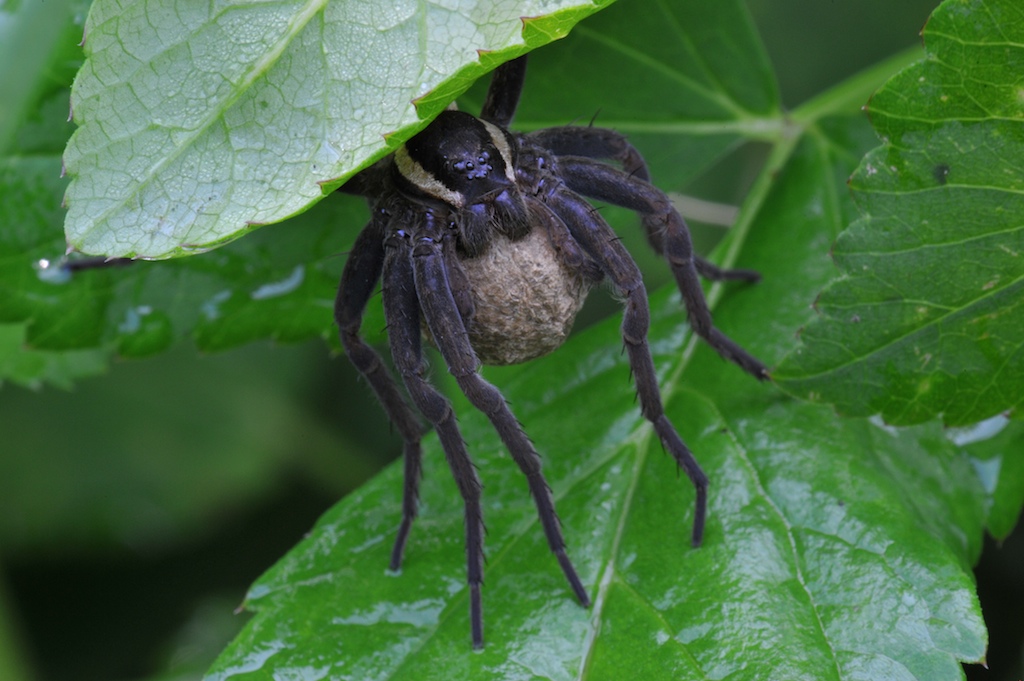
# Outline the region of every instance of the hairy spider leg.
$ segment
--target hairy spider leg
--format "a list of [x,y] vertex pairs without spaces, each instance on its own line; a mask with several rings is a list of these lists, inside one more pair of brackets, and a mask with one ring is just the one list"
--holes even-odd
[[418,487],[421,474],[421,451],[420,442],[423,432],[422,426],[389,373],[381,357],[359,334],[365,307],[380,279],[385,257],[384,234],[388,218],[384,212],[376,211],[374,217],[358,236],[344,268],[335,305],[335,319],[340,331],[340,337],[348,357],[376,394],[390,421],[397,429],[403,440],[404,480],[402,520],[393,549],[389,566],[394,572],[400,569],[407,538],[418,509]]
[[706,516],[708,479],[664,412],[654,366],[647,339],[650,322],[649,304],[641,272],[612,229],[590,204],[571,190],[560,187],[548,197],[547,204],[565,224],[570,234],[600,267],[625,302],[621,329],[640,403],[643,416],[652,423],[662,443],[691,480],[696,490],[695,513],[691,542],[698,547],[702,541]]
[[494,70],[491,82],[479,118],[495,124],[504,128],[508,127],[514,116],[524,84],[527,60],[525,55],[500,65]]
[[598,284],[604,277],[604,271],[583,249],[579,243],[574,239],[563,221],[539,199],[532,196],[524,196],[530,215],[531,223],[546,230],[550,242],[556,253],[559,260],[572,271],[577,272],[590,284]]
[[715,327],[701,287],[691,240],[684,220],[674,208],[668,196],[652,185],[623,171],[588,158],[567,156],[557,158],[567,186],[580,194],[636,211],[658,225],[658,229],[663,235],[663,253],[675,278],[688,314],[689,321],[694,331],[722,356],[760,380],[768,378],[767,367]]
[[[595,159],[608,159],[621,163],[624,173],[649,183],[650,177],[646,163],[640,153],[622,134],[605,128],[570,126],[562,126],[545,129],[532,133],[527,136],[558,156],[577,156]],[[761,278],[758,272],[748,269],[723,269],[694,253],[694,264],[699,274],[705,278],[714,281],[735,280],[757,282]],[[648,241],[654,250],[660,255],[664,255],[663,223],[656,215],[642,214],[642,221]]]
[[481,588],[483,577],[483,537],[485,530],[480,500],[482,485],[467,451],[450,402],[430,384],[426,377],[427,368],[422,356],[420,310],[414,262],[417,258],[411,234],[400,230],[389,237],[384,270],[384,308],[389,330],[390,345],[396,366],[413,401],[431,424],[437,433],[450,468],[464,502],[467,579],[470,591],[470,614],[473,646],[478,649],[483,643]]
[[[475,407],[487,416],[514,460],[526,477],[549,545],[577,598],[585,608],[591,601],[565,550],[565,544],[550,488],[542,474],[540,457],[499,391],[478,374],[479,363],[452,292],[448,276],[446,250],[456,247],[439,220],[429,212],[409,238],[411,245],[407,248],[419,306],[434,341],[461,390]],[[438,428],[450,427],[452,435],[441,440],[466,503],[468,577],[471,590],[471,618],[474,646],[482,646],[482,624],[479,595],[483,555],[482,541],[476,528],[483,528],[479,505],[479,482],[465,455],[465,446],[455,424],[450,404],[425,383],[421,361],[414,362],[408,350],[418,329],[405,310],[409,303],[390,300],[399,294],[404,300],[412,297],[406,290],[392,291],[391,287],[399,283],[408,287],[404,280],[394,281],[387,270],[409,267],[389,255],[385,265],[385,280],[393,282],[385,290],[385,308],[391,330],[397,323],[403,326],[401,334],[392,336],[392,346],[396,362],[414,400],[426,417]],[[403,311],[387,311],[400,304]]]

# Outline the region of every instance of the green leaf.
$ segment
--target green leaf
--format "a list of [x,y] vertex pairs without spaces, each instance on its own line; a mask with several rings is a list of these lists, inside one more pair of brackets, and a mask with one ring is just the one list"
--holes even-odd
[[157,259],[203,251],[231,240],[262,224],[277,222],[308,208],[357,170],[394,149],[485,72],[506,59],[565,35],[572,25],[611,0],[547,0],[459,3],[430,2],[368,3],[362,1],[210,4],[164,1],[95,0],[86,23],[85,62],[72,90],[72,107],[78,127],[63,158],[72,180],[68,188],[66,230],[70,244],[84,253]]
[[[542,535],[523,479],[485,417],[453,397],[461,428],[484,481],[487,558],[484,604],[487,646],[480,654],[470,651],[462,505],[435,437],[426,439],[421,508],[400,575],[385,570],[401,511],[401,469],[396,464],[327,513],[307,537],[254,585],[245,602],[255,616],[212,668],[208,679],[334,678],[421,679],[714,678],[961,679],[960,661],[983,659],[987,639],[969,568],[980,550],[987,496],[971,458],[934,423],[898,431],[876,420],[841,419],[828,407],[795,401],[723,362],[689,334],[676,291],[665,288],[652,297],[651,343],[668,413],[711,478],[711,508],[705,544],[697,550],[688,545],[694,495],[638,411],[616,320],[609,320],[571,339],[566,349],[525,366],[490,372],[541,452],[574,562],[595,604],[587,611],[576,604]],[[703,70],[707,101],[692,101],[698,86],[677,101],[693,107],[669,120],[648,106],[631,110],[630,97],[612,98],[606,121],[649,133],[637,141],[643,152],[698,147],[700,134],[732,135],[707,147],[679,176],[696,172],[740,140],[769,138],[773,147],[720,254],[724,264],[758,268],[765,277],[757,286],[713,286],[709,291],[719,327],[769,363],[792,350],[795,331],[812,317],[809,300],[834,274],[827,247],[857,211],[841,185],[875,138],[855,110],[893,68],[890,63],[840,86],[782,119],[772,88],[732,87],[712,73],[763,73],[768,67],[740,2],[662,4],[634,30],[624,3],[589,20],[557,49],[532,61],[521,119],[532,125],[547,122],[529,104],[533,84],[564,83],[570,100],[587,87],[551,75],[566,64],[561,51],[602,69],[602,77],[627,86],[650,77],[687,85]],[[733,45],[732,57],[694,63],[690,52],[650,56],[665,47],[707,44]],[[715,20],[685,21],[694,4],[715,15]],[[712,102],[717,102],[719,120],[700,129]]]
[[[0,159],[0,195],[11,199],[0,203],[0,288],[5,303],[0,308],[0,322],[25,324],[21,333],[28,352],[95,349],[136,358],[164,351],[182,338],[191,336],[202,350],[221,350],[264,338],[292,342],[333,335],[332,308],[343,259],[365,217],[365,208],[352,201],[327,201],[288,223],[288,238],[282,240],[278,230],[267,229],[201,258],[169,263],[136,263],[131,266],[76,272],[73,277],[59,268],[64,247],[62,236],[53,228],[61,213],[60,196],[65,183],[59,179],[59,157],[52,155]],[[32,364],[20,365],[19,383],[44,378],[26,371]],[[51,375],[58,382],[66,383],[70,376]],[[0,362],[0,377],[6,374]]]
[[[162,356],[159,361],[119,363],[102,380],[81,382],[73,392],[58,390],[24,391],[6,387],[0,394],[0,408],[4,421],[4,454],[0,459],[0,542],[8,552],[110,548],[165,549],[180,539],[194,539],[223,523],[227,511],[278,488],[300,460],[331,455],[359,475],[359,467],[317,419],[297,405],[294,396],[304,390],[316,348],[290,350],[254,345],[227,357],[204,360],[187,348]],[[20,355],[82,365],[90,352],[38,352]],[[0,325],[0,362],[3,356],[7,325]],[[107,370],[105,356],[89,365],[97,372]],[[168,401],[166,393],[188,396]],[[45,423],[44,414],[60,416]]]
[[967,428],[953,429],[951,434],[954,441],[963,446],[972,455],[980,479],[986,491],[988,515],[987,526],[993,537],[1000,541],[1008,537],[1020,519],[1024,501],[1024,424],[1018,421],[1010,421],[1001,415]]
[[[745,140],[777,136],[781,127],[780,101],[770,66],[765,58],[749,59],[762,48],[748,16],[738,12],[734,2],[660,3],[645,12],[618,10],[620,21],[629,24],[614,32],[594,30],[591,20],[577,27],[569,39],[532,57],[527,87],[516,120],[516,127],[525,130],[561,125],[594,115],[596,124],[623,132],[637,145],[648,150],[645,157],[662,186],[679,189]],[[587,73],[601,73],[601,78],[580,78],[569,72],[567,64],[581,65]],[[689,30],[693,26],[729,26],[728,30],[710,32]],[[651,36],[651,40],[636,42],[637,36]]]
[[46,384],[70,388],[75,380],[103,373],[106,369],[109,358],[108,353],[101,350],[51,351],[31,349],[26,342],[27,324],[0,324],[0,377],[26,387],[39,388]]
[[39,97],[55,86],[59,87],[68,45],[74,47],[76,29],[72,18],[75,12],[83,11],[82,0],[54,0],[48,3],[26,2],[5,3],[0,9],[0,66],[17,65],[13,68],[0,68],[0,92],[5,93],[0,104],[0,157],[11,150],[31,146],[31,140],[26,140],[19,132],[26,118],[30,117]]
[[850,182],[863,217],[839,237],[832,254],[844,276],[822,292],[816,306],[820,314],[802,333],[803,345],[780,365],[774,376],[788,390],[809,399],[833,403],[843,415],[879,414],[890,424],[920,423],[939,414],[947,424],[969,424],[1018,406],[1024,399],[1024,245],[1024,121],[1019,76],[1024,60],[1024,12],[1016,0],[946,1],[928,22],[924,34],[927,58],[893,77],[871,100],[869,111],[872,123],[886,144],[866,156]]
[[[704,547],[688,547],[693,491],[662,452],[634,403],[614,319],[571,341],[571,346],[524,369],[501,386],[544,456],[573,558],[595,602],[588,612],[574,602],[542,536],[524,482],[484,418],[459,400],[456,411],[485,483],[488,557],[485,594],[488,647],[480,654],[470,653],[459,496],[434,439],[427,447],[422,509],[400,576],[384,573],[400,510],[400,469],[397,465],[332,509],[305,540],[255,585],[245,603],[257,615],[209,674],[211,679],[285,678],[303,668],[333,678],[621,678],[632,672],[647,678],[717,678],[749,667],[760,678],[961,678],[957,659],[978,659],[984,652],[984,631],[968,568],[980,548],[981,490],[968,460],[933,426],[897,431],[865,421],[840,420],[826,408],[794,402],[723,364],[702,346],[690,360],[676,294],[663,291],[653,301],[656,319],[652,335],[670,414],[712,478],[711,517]],[[767,254],[753,261],[772,273],[758,289],[737,290],[717,309],[724,328],[768,359],[786,349],[786,335],[763,334],[741,309],[781,297],[802,279],[800,271],[784,275]],[[790,264],[819,260],[817,221],[795,226],[779,217],[796,206],[789,197],[772,193],[756,235],[798,255]],[[847,158],[833,156],[834,137],[807,142],[787,167],[778,187],[827,194],[828,179]],[[805,312],[781,305],[782,320],[793,329]]]

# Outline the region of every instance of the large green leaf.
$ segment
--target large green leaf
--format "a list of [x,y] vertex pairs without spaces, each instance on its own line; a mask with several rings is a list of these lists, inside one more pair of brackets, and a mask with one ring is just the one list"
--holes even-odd
[[86,23],[86,60],[72,90],[72,107],[78,127],[63,158],[72,180],[68,188],[66,230],[70,244],[85,253],[162,259],[205,250],[235,238],[261,224],[277,222],[306,209],[346,177],[397,146],[482,74],[504,59],[565,35],[572,25],[611,0],[511,0],[463,3],[404,1],[377,3],[361,0],[204,3],[169,0],[95,0]]
[[[693,493],[638,412],[615,319],[576,336],[565,349],[529,365],[492,373],[542,454],[575,564],[595,604],[587,611],[576,605],[543,538],[524,481],[485,418],[457,399],[459,422],[483,479],[487,541],[485,601],[486,649],[475,655],[470,649],[461,503],[435,438],[426,440],[422,506],[400,575],[384,571],[400,514],[401,470],[396,465],[329,511],[305,540],[255,584],[245,602],[255,616],[210,671],[209,679],[338,678],[706,679],[960,679],[960,660],[982,660],[986,637],[970,574],[986,519],[986,493],[970,457],[934,423],[898,431],[877,420],[842,420],[830,408],[794,400],[726,365],[687,332],[677,294],[669,288],[653,296],[652,345],[668,412],[712,479],[711,515],[703,548],[688,547]],[[685,175],[744,138],[769,136],[773,149],[721,254],[725,264],[759,268],[765,276],[759,286],[711,287],[718,325],[770,364],[793,349],[796,330],[813,316],[808,304],[835,272],[826,255],[831,241],[857,213],[842,183],[875,140],[856,108],[895,66],[883,65],[782,118],[774,94],[746,99],[755,90],[710,77],[705,81],[722,120],[709,125],[734,135],[728,142],[711,144]],[[561,46],[625,84],[653,76],[690,86],[694,69],[714,74],[710,59],[696,64],[685,52],[658,54],[665,45],[729,44],[729,55],[716,54],[722,73],[764,73],[768,68],[739,3],[660,4],[634,33],[623,3],[586,23]],[[674,118],[655,123],[626,97],[620,113],[602,113],[619,128],[648,129],[644,148],[699,148],[701,101]],[[538,55],[529,82],[549,83],[543,55]],[[527,91],[523,120],[538,124]],[[686,21],[695,4],[708,14],[699,21]]]
[[[56,90],[41,101],[40,114],[20,128],[14,153],[0,164],[0,322],[19,324],[21,339],[9,345],[9,358],[0,363],[0,375],[28,385],[46,381],[66,384],[79,374],[69,362],[41,362],[40,353],[94,348],[100,357],[114,353],[137,357],[163,352],[181,338],[192,337],[201,350],[220,350],[264,338],[293,341],[316,337],[334,338],[330,308],[345,254],[366,217],[361,202],[334,198],[276,228],[258,231],[207,256],[81,273],[72,278],[40,267],[40,263],[58,264],[67,245],[58,227],[63,215],[60,205],[67,181],[59,179],[63,136],[69,134],[66,91]],[[653,35],[666,20],[682,25],[721,25],[740,20],[736,29],[626,48],[613,33],[583,31],[552,54],[536,54],[518,124],[525,129],[565,123],[600,110],[601,123],[623,130],[647,149],[649,162],[665,188],[676,188],[698,175],[744,139],[763,137],[782,129],[777,97],[767,62],[728,60],[730,51],[755,41],[750,23],[729,4],[688,3],[670,12],[628,13],[635,33]],[[579,78],[565,71],[567,63],[602,74],[602,78]],[[471,110],[479,109],[479,88],[465,105]],[[625,66],[643,69],[644,79],[636,79]],[[670,69],[657,67],[659,62],[678,65]],[[384,324],[367,327],[374,333]]]
[[816,304],[821,316],[802,332],[803,345],[780,366],[775,376],[787,389],[811,399],[833,403],[845,415],[881,414],[888,423],[918,423],[940,414],[948,424],[968,424],[1018,406],[1024,399],[1024,203],[1024,118],[1019,77],[1024,64],[1024,8],[1015,0],[971,0],[945,3],[931,18],[924,32],[927,57],[894,77],[870,100],[869,117],[886,144],[866,156],[850,182],[863,217],[839,238],[832,253],[844,276],[824,291]]

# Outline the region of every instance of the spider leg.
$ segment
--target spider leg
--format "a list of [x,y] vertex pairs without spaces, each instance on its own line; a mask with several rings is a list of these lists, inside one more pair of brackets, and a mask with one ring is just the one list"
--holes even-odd
[[741,268],[733,269],[726,269],[720,268],[709,261],[695,254],[693,258],[695,268],[700,276],[711,281],[732,281],[736,280],[754,283],[759,282],[761,278],[760,272],[754,270]]
[[368,197],[377,193],[379,187],[385,184],[390,171],[391,158],[385,158],[360,171],[348,179],[337,191],[344,194]]
[[513,459],[525,475],[549,545],[580,603],[589,607],[590,599],[565,551],[565,544],[550,488],[542,474],[540,457],[508,406],[500,391],[482,378],[478,372],[479,363],[450,287],[446,266],[445,249],[455,247],[444,238],[435,226],[429,226],[414,237],[412,256],[416,288],[422,312],[435,342],[460,388],[474,406],[488,417]]
[[[637,149],[621,134],[605,128],[572,126],[561,126],[544,129],[530,134],[529,137],[558,156],[575,156],[593,159],[608,159],[621,163],[624,173],[649,183],[650,177],[646,163]],[[713,281],[736,280],[755,282],[760,281],[760,273],[747,269],[721,269],[698,255],[694,255],[694,264],[700,276]],[[644,214],[641,219],[649,242],[657,254],[664,254],[662,223],[654,216]],[[581,194],[587,192],[577,189]]]
[[765,366],[715,327],[701,287],[697,262],[686,223],[672,205],[668,196],[649,183],[605,164],[584,157],[561,157],[559,164],[567,186],[578,193],[639,212],[662,236],[662,253],[668,261],[687,309],[689,321],[695,332],[704,339],[722,356],[760,380],[768,378],[768,372]]
[[422,358],[420,312],[413,267],[412,245],[408,233],[402,232],[393,239],[384,266],[384,307],[388,325],[390,346],[396,366],[413,401],[436,431],[464,503],[467,564],[467,580],[470,591],[470,615],[473,646],[479,649],[483,644],[481,587],[483,579],[483,544],[484,526],[480,500],[482,487],[475,468],[470,459],[449,401],[429,383],[426,377],[427,368]]
[[385,219],[379,213],[359,235],[345,265],[335,305],[335,318],[339,328],[341,341],[352,363],[373,389],[391,422],[398,430],[403,440],[404,475],[403,516],[392,553],[389,568],[396,571],[400,568],[407,538],[412,524],[417,514],[419,481],[421,476],[421,425],[387,370],[380,355],[360,337],[359,332],[365,307],[380,277],[384,259],[383,232]]
[[116,258],[109,258],[102,256],[92,256],[73,258],[75,257],[66,257],[61,260],[54,263],[55,267],[72,274],[82,271],[94,269],[105,269],[130,265],[138,261],[131,258],[122,257]]
[[530,133],[529,137],[558,156],[579,156],[594,159],[607,159],[619,162],[626,173],[649,182],[649,172],[643,158],[637,149],[622,135],[609,129],[597,127],[567,126],[559,126],[547,128]]
[[525,55],[510,61],[506,62],[494,70],[489,88],[479,117],[504,128],[508,127],[513,117],[519,101],[525,77],[527,59]]
[[532,225],[545,230],[558,259],[572,271],[580,273],[590,284],[596,284],[604,278],[604,273],[600,266],[584,251],[578,242],[574,239],[563,221],[549,208],[540,200],[532,196],[525,197]]
[[691,480],[696,490],[695,513],[692,535],[692,545],[699,546],[702,540],[706,515],[708,479],[664,412],[647,338],[650,321],[648,300],[640,271],[614,232],[594,209],[578,195],[563,188],[550,197],[548,204],[567,226],[572,236],[601,267],[612,284],[625,299],[622,333],[637,391],[643,416],[651,422],[663,444]]

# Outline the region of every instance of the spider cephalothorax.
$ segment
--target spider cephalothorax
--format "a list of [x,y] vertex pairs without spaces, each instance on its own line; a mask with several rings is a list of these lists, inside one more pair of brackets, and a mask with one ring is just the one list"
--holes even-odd
[[419,420],[376,352],[358,335],[364,308],[379,280],[383,282],[383,300],[393,361],[412,403],[436,430],[465,503],[472,641],[476,648],[482,645],[483,522],[480,503],[481,487],[449,403],[426,379],[421,347],[424,336],[436,345],[464,394],[490,419],[516,463],[525,473],[547,540],[580,603],[589,605],[589,597],[568,557],[550,490],[542,475],[539,456],[500,393],[477,373],[480,364],[513,364],[550,352],[564,341],[590,286],[605,279],[624,300],[623,337],[644,417],[651,421],[662,443],[697,488],[692,544],[701,543],[706,513],[707,478],[663,411],[647,339],[650,312],[640,272],[609,226],[581,195],[638,211],[652,246],[667,259],[681,292],[692,328],[724,357],[761,380],[768,375],[764,366],[714,327],[698,278],[757,280],[757,274],[747,270],[721,270],[693,254],[688,228],[665,194],[650,184],[643,157],[620,134],[602,128],[565,126],[520,135],[507,130],[518,101],[525,72],[525,57],[497,69],[480,117],[448,109],[389,158],[358,174],[342,189],[369,198],[373,217],[358,237],[344,269],[336,305],[336,318],[347,354],[372,387],[404,441],[405,478],[403,516],[389,566],[397,571],[417,508],[421,461]]

